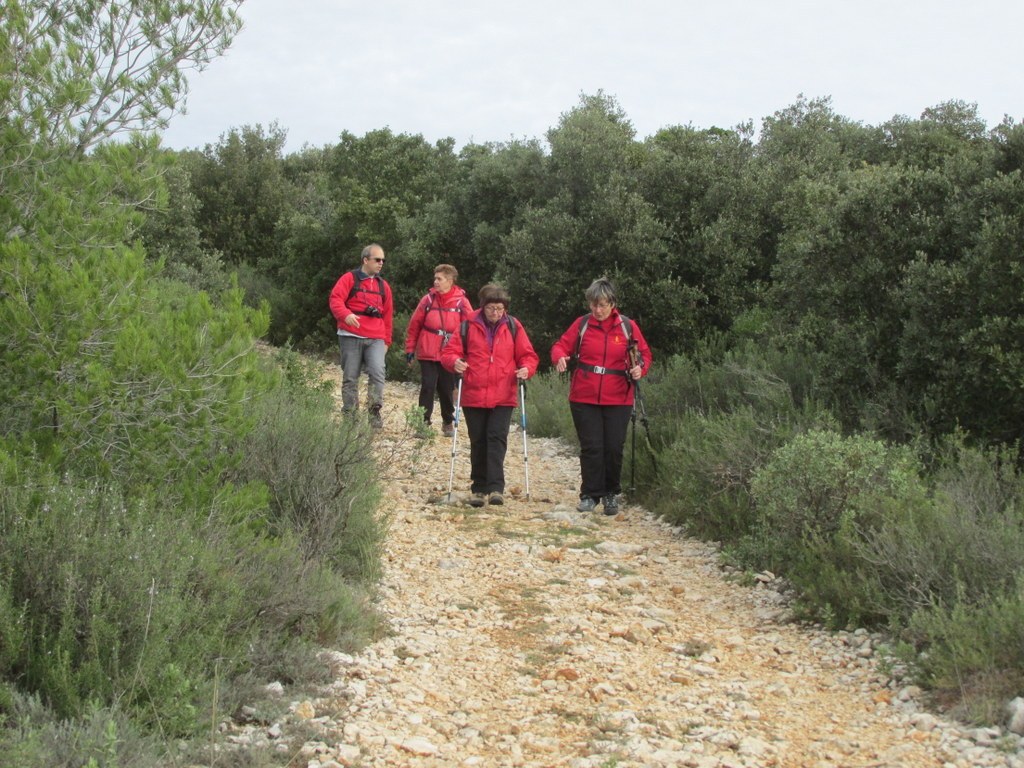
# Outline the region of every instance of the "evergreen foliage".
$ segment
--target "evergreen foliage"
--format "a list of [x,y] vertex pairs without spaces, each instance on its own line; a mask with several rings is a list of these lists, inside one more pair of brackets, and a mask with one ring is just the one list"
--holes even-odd
[[[262,361],[253,343],[269,326],[265,308],[249,304],[221,264],[220,253],[204,243],[199,208],[176,156],[159,152],[157,139],[132,132],[161,126],[185,89],[183,70],[202,66],[228,43],[239,24],[232,1],[162,2],[4,0],[0,17],[0,445],[0,752],[24,765],[155,765],[169,762],[178,737],[194,737],[204,725],[250,701],[257,683],[274,679],[302,684],[323,673],[314,656],[319,642],[355,649],[379,629],[368,596],[379,571],[380,525],[365,436],[332,430],[331,398],[278,374]],[[294,468],[274,464],[288,455],[305,457]],[[290,493],[300,485],[307,494],[297,504]]]

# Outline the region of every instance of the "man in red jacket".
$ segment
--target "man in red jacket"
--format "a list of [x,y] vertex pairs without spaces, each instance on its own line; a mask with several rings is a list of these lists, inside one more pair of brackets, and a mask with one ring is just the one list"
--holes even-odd
[[[551,348],[551,361],[559,372],[566,371],[569,363],[575,361],[569,392],[570,409],[580,444],[581,485],[578,511],[592,512],[601,501],[605,515],[615,515],[619,512],[618,495],[621,491],[621,473],[625,440],[634,402],[635,382],[648,371],[651,363],[651,352],[638,326],[618,312],[615,290],[609,280],[600,277],[585,292],[591,313],[578,318]],[[635,362],[629,358],[629,348],[634,344],[639,356]]]
[[377,430],[384,425],[381,412],[385,379],[385,361],[387,348],[392,344],[393,304],[390,286],[380,275],[385,261],[385,254],[381,245],[371,244],[362,249],[361,267],[344,273],[335,284],[329,299],[330,308],[337,322],[342,372],[342,397],[344,414],[353,415],[358,408],[358,379],[364,368],[369,378],[368,391],[370,423]]

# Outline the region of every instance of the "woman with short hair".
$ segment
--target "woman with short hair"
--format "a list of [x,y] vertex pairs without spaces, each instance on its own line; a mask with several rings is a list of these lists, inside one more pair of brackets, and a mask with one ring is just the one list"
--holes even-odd
[[461,321],[472,316],[473,308],[463,289],[455,284],[458,276],[457,268],[449,264],[440,264],[434,269],[433,287],[421,299],[410,317],[405,342],[406,361],[410,366],[415,358],[420,362],[421,382],[418,403],[422,409],[425,423],[430,425],[434,406],[435,392],[440,405],[443,435],[450,438],[454,433],[454,375],[440,365],[441,351],[453,334],[457,334]]
[[551,361],[559,372],[565,372],[571,363],[575,363],[569,391],[570,409],[580,445],[581,484],[578,511],[590,512],[601,502],[605,515],[618,514],[625,439],[634,403],[635,383],[650,369],[651,352],[637,324],[618,312],[615,288],[607,278],[598,278],[584,292],[591,313],[575,320],[551,348]]
[[487,284],[479,292],[480,309],[465,323],[465,337],[460,333],[454,335],[442,351],[441,362],[446,369],[462,377],[461,403],[470,443],[471,465],[471,506],[480,507],[487,503],[494,505],[503,504],[505,487],[504,464],[512,412],[518,401],[518,384],[534,375],[540,361],[521,323],[507,314],[510,298],[504,288],[495,284]]

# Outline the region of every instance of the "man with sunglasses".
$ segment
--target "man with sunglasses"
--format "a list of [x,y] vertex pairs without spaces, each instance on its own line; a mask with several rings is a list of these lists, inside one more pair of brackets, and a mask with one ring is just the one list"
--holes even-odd
[[343,274],[332,289],[329,302],[331,310],[337,322],[342,372],[342,413],[353,416],[358,408],[358,380],[364,368],[368,377],[368,404],[370,425],[379,430],[383,425],[382,413],[386,350],[392,344],[393,303],[390,285],[379,275],[385,263],[385,252],[379,244],[372,244],[363,248],[360,267]]

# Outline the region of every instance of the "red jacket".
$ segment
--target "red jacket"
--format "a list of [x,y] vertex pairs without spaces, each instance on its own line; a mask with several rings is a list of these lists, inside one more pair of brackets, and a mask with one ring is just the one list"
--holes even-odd
[[[632,405],[634,401],[634,387],[625,373],[628,368],[627,351],[630,339],[635,340],[641,360],[642,375],[646,375],[651,365],[651,352],[637,324],[630,319],[631,337],[625,335],[618,309],[613,309],[611,315],[603,321],[598,321],[592,314],[577,319],[551,348],[551,359],[553,363],[564,357],[574,359],[579,344],[579,360],[571,378],[569,401],[601,405]],[[580,326],[585,318],[588,323],[581,340]],[[608,371],[600,374],[587,368],[602,367]]]
[[[383,339],[386,345],[390,346],[392,342],[393,306],[391,289],[387,281],[378,275],[371,278],[360,270],[345,272],[336,283],[330,295],[329,304],[332,312],[336,319],[338,329],[364,338]],[[358,328],[347,325],[344,318],[356,313],[360,322]],[[381,316],[375,317],[364,314],[368,306],[376,306]],[[357,287],[356,274],[361,278]]]
[[[462,376],[461,406],[491,408],[498,406],[513,406],[517,404],[518,384],[516,369],[527,367],[529,377],[536,372],[539,359],[521,323],[513,317],[503,316],[492,336],[485,323],[482,310],[477,310],[467,324],[466,351],[460,333],[455,333],[441,352],[441,364],[446,370],[453,371],[457,359],[465,359],[469,366]],[[517,329],[514,340],[509,325],[516,322]]]
[[447,293],[442,294],[433,288],[420,300],[409,321],[405,342],[405,353],[415,353],[418,360],[440,361],[441,349],[452,335],[458,333],[461,321],[472,316],[473,308],[463,289],[457,286],[453,286]]

